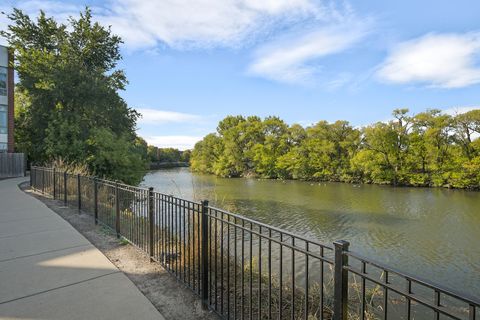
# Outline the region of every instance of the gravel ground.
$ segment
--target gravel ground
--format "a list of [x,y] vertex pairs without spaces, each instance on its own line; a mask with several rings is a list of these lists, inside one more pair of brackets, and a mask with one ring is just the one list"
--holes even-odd
[[157,263],[152,263],[147,255],[131,245],[121,241],[108,229],[95,224],[92,216],[76,209],[65,207],[61,201],[45,198],[29,189],[28,183],[23,183],[19,187],[26,192],[44,203],[52,210],[58,214],[69,223],[92,243],[96,247],[132,281],[166,319],[183,319],[187,320],[194,319],[219,319],[215,314],[202,310],[200,299],[180,283]]

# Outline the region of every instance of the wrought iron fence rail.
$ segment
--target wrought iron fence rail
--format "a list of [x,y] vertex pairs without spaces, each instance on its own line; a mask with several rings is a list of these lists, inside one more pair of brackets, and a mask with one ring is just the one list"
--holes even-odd
[[[451,297],[462,301],[468,304],[474,305],[478,308],[480,308],[480,301],[466,294],[461,293],[445,287],[439,284],[436,284],[431,281],[424,279],[419,276],[415,276],[406,272],[399,270],[376,261],[370,258],[365,257],[357,253],[351,252],[349,251],[344,253],[352,258],[354,258],[369,265],[373,266],[391,274],[395,274],[401,277],[406,280],[416,283],[427,288],[443,294],[447,295]],[[356,272],[360,272],[360,276],[368,277],[368,274],[357,269],[350,267],[348,271]]]
[[[156,192],[152,192],[153,208],[153,216],[156,223],[162,226],[169,226],[172,228],[162,228],[154,233],[154,240],[157,244],[153,246],[153,260],[158,261],[167,271],[175,276],[188,287],[196,293],[200,294],[199,280],[200,278],[200,266],[198,257],[196,257],[197,251],[191,245],[194,240],[199,238],[199,226],[195,227],[195,220],[197,225],[201,215],[200,204],[195,202],[176,198]],[[183,242],[180,243],[180,251],[178,246],[178,239],[175,238],[181,228]],[[178,258],[173,259],[181,250],[181,256],[183,266],[179,266]],[[180,208],[182,216],[174,217],[174,208],[176,216]],[[170,259],[174,260],[174,264],[168,263]]]
[[358,270],[350,266],[346,266],[345,270],[349,271],[359,276],[363,279],[367,280],[377,285],[390,291],[398,294],[404,297],[408,300],[414,301],[432,310],[440,313],[453,319],[462,320],[463,318],[457,316],[452,314],[449,309],[440,305],[436,305],[424,299],[420,296],[418,296],[414,293],[405,291],[400,289],[392,284],[383,282],[370,276],[364,272]]
[[[265,240],[267,240],[280,245],[285,248],[294,250],[296,252],[301,253],[328,263],[333,265],[333,260],[328,258],[323,255],[312,252],[305,249],[284,241],[281,241],[273,237],[260,232],[248,227],[243,226],[216,216],[208,213],[208,217],[218,222],[227,224],[241,230],[248,232],[249,234],[257,236]],[[317,245],[316,243],[308,240],[304,240],[303,238],[297,237],[288,233],[282,232],[282,234],[287,236],[294,240],[299,240],[303,241],[308,244],[312,244]],[[321,245],[318,247],[330,249],[328,247]],[[260,225],[261,228],[265,228],[270,229],[270,228]],[[273,228],[270,230],[274,230]]]
[[252,223],[258,226],[261,226],[265,228],[288,236],[293,237],[302,241],[305,241],[333,252],[333,247],[317,242],[313,240],[304,238],[282,229],[269,225],[241,215],[233,213],[211,206],[209,206],[210,211],[215,211],[219,213],[222,213],[230,217],[234,217],[249,223]]
[[[476,320],[480,309],[480,302],[475,298],[438,285],[349,251],[349,242],[337,240],[332,247],[255,220],[208,205],[208,201],[196,202],[156,192],[151,188],[136,187],[113,181],[59,171],[54,168],[32,167],[30,181],[32,188],[46,196],[58,200],[94,216],[94,221],[111,230],[138,249],[148,254],[151,260],[156,262],[202,299],[203,306],[212,310],[224,319],[332,319],[336,320],[357,319],[390,319],[391,294],[400,295],[406,307],[403,312],[396,311],[394,319],[410,319],[419,315],[412,309],[418,305],[424,306],[433,314],[435,320],[443,317],[459,320]],[[373,284],[383,292],[376,298],[368,290]],[[432,292],[428,294],[412,289],[412,284]],[[451,299],[463,306],[451,305]],[[396,277],[403,281],[400,285],[395,282]],[[397,297],[393,304],[401,304]],[[426,314],[421,314],[420,319],[426,318]]]

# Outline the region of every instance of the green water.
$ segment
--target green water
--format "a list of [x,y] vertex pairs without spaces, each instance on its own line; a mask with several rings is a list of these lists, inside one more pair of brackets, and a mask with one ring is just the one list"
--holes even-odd
[[480,297],[480,192],[426,188],[398,188],[389,186],[357,185],[338,183],[313,183],[297,181],[283,181],[248,179],[224,179],[209,175],[192,174],[187,167],[154,171],[145,176],[143,184],[154,187],[156,191],[194,200],[208,199],[214,205],[299,234],[326,243],[341,239],[350,241],[352,250],[406,272],[414,274],[451,288]]

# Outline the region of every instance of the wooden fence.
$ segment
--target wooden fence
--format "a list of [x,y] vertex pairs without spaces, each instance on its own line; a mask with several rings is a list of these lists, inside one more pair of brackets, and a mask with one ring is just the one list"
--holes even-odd
[[0,153],[0,178],[22,177],[25,176],[26,163],[25,162],[25,153]]

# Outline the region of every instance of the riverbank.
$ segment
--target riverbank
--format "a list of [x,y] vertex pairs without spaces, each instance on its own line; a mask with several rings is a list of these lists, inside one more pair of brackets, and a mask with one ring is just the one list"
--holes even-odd
[[185,167],[189,167],[189,163],[187,162],[151,162],[149,166],[150,168],[150,170],[155,170],[167,168]]
[[[355,185],[373,185],[397,187],[428,188],[453,189],[476,191],[480,191],[480,184],[476,185],[470,185],[461,187],[458,185],[454,185],[450,183],[438,184],[421,183],[421,182],[415,184],[398,182],[394,183],[386,181],[380,182],[376,182],[369,180],[365,181],[360,179],[356,179],[352,177],[347,179],[334,179],[306,178],[272,178],[266,177],[252,171],[249,171],[243,174],[236,176],[228,176],[216,175],[212,173],[195,170],[191,171],[198,174],[209,174],[220,178],[235,179],[239,178],[248,179],[274,180],[283,181],[298,181],[310,183],[343,183]],[[163,168],[158,168],[150,170],[157,170]],[[171,168],[176,166],[172,166]]]

